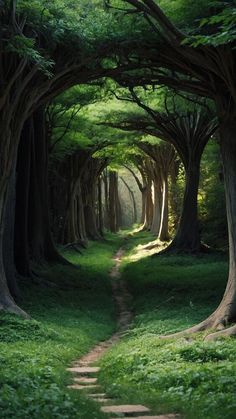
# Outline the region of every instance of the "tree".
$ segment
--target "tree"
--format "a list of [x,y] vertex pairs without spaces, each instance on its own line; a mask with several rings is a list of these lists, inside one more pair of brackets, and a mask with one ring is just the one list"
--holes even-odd
[[199,182],[201,157],[206,144],[217,128],[217,122],[213,115],[207,109],[196,105],[188,110],[183,111],[183,103],[180,111],[174,102],[171,110],[166,102],[165,110],[155,109],[143,99],[131,88],[131,95],[127,97],[118,98],[129,102],[136,103],[146,113],[134,112],[124,112],[116,115],[117,122],[107,122],[108,125],[130,131],[140,132],[154,136],[163,140],[174,146],[185,168],[186,184],[181,216],[176,236],[170,245],[165,251],[199,252],[201,250],[205,250],[205,246],[201,242],[198,219],[197,206],[197,199]]
[[[0,92],[0,125],[1,129],[0,152],[0,309],[6,309],[23,315],[22,310],[14,303],[7,285],[6,274],[3,261],[3,238],[9,183],[14,170],[17,153],[23,127],[26,122],[37,109],[49,102],[61,92],[76,84],[89,82],[121,70],[122,64],[118,68],[112,63],[104,62],[104,58],[108,57],[115,51],[111,49],[111,41],[113,37],[113,24],[117,25],[116,19],[109,16],[104,12],[103,6],[96,2],[97,7],[96,11],[89,7],[86,0],[74,5],[72,14],[69,5],[63,0],[54,0],[50,2],[43,2],[36,0],[30,4],[24,1],[6,0],[1,2],[0,17],[1,26],[0,81],[2,88]],[[91,25],[95,20],[101,24]],[[133,65],[126,62],[124,65],[133,67]],[[118,42],[122,42],[123,33]],[[100,35],[96,32],[99,27]]]
[[[159,43],[150,45],[145,55],[148,60],[151,71],[137,73],[131,77],[129,73],[123,74],[121,82],[125,85],[131,86],[153,84],[164,84],[175,89],[209,98],[215,102],[220,128],[220,142],[224,171],[229,239],[229,272],[228,283],[222,300],[219,306],[211,316],[196,326],[183,333],[190,333],[211,328],[223,329],[236,319],[236,206],[236,143],[235,139],[236,125],[235,119],[236,111],[236,86],[234,73],[236,56],[235,47],[235,38],[225,37],[221,25],[225,7],[229,8],[228,13],[235,20],[235,5],[233,1],[229,1],[226,6],[223,2],[216,2],[218,9],[211,8],[207,3],[203,9],[207,21],[205,34],[199,29],[200,38],[189,35],[180,30],[154,0],[124,0],[123,4],[131,5],[135,11],[140,12],[149,23],[153,33],[159,37]],[[236,333],[236,325],[209,337],[213,338],[221,335],[231,335]],[[220,16],[219,24],[215,18],[214,26],[208,25],[210,15]],[[199,7],[198,14],[202,12]],[[139,55],[139,59],[145,59]]]

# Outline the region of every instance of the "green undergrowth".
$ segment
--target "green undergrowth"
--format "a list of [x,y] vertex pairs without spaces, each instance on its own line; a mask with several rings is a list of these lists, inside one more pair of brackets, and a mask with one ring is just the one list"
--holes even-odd
[[[226,338],[212,342],[205,342],[203,333],[187,339],[179,338],[163,340],[159,336],[182,330],[199,322],[212,312],[221,299],[227,279],[227,261],[225,255],[220,253],[198,256],[155,256],[143,257],[143,246],[137,246],[139,242],[139,234],[131,236],[127,248],[127,254],[122,263],[122,274],[133,296],[134,321],[130,330],[118,345],[109,351],[102,361],[102,369],[99,377],[109,395],[117,398],[117,402],[126,403],[126,402],[143,403],[151,407],[156,414],[176,412],[190,419],[232,419],[236,417],[236,347],[234,338]],[[141,234],[143,244],[149,240]]]
[[77,392],[67,389],[67,385],[71,383],[72,378],[70,373],[65,370],[71,361],[78,358],[85,353],[100,340],[104,340],[111,335],[115,327],[115,315],[111,297],[111,290],[108,273],[112,266],[112,257],[124,238],[110,235],[104,243],[90,243],[88,249],[83,251],[83,257],[75,252],[66,252],[65,256],[76,266],[60,266],[46,267],[39,272],[40,276],[50,282],[57,284],[57,287],[23,283],[22,289],[22,300],[21,305],[31,316],[32,320],[23,320],[13,315],[0,315],[0,418],[58,418],[69,419],[73,418],[94,419],[104,417],[94,402],[87,399]]

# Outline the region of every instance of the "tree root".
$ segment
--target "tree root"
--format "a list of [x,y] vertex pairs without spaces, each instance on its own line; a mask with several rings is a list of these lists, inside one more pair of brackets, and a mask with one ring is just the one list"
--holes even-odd
[[75,248],[75,250],[77,250],[82,253],[78,248],[79,247],[81,247],[85,249],[87,248],[87,242],[80,240],[82,241],[78,240],[80,241],[77,241],[65,244],[63,247],[65,248],[63,249]]
[[[218,309],[213,313],[208,318],[194,326],[179,332],[168,335],[165,335],[159,337],[162,339],[167,339],[187,337],[194,334],[210,330],[215,330],[215,332],[211,333],[203,338],[206,340],[213,340],[214,336],[218,337],[219,336],[223,335],[227,335],[227,330],[230,330],[231,328],[224,329],[227,327],[228,323],[228,318],[225,316],[219,315],[219,313]],[[235,327],[235,335],[236,333],[236,325]],[[209,338],[207,337],[210,336]]]
[[206,336],[204,340],[207,341],[212,341],[222,337],[232,337],[236,336],[236,326],[234,323],[234,325],[228,328],[215,332],[212,333]]
[[179,245],[173,241],[166,248],[155,254],[153,256],[165,255],[178,254],[193,254],[191,255],[198,254],[206,254],[210,253],[211,249],[209,246],[204,243],[201,242],[199,246],[191,247],[186,244],[183,244]]
[[24,319],[30,319],[30,316],[15,303],[12,299],[8,298],[8,299],[3,302],[5,303],[0,303],[0,311],[2,311],[14,314],[19,316],[23,318]]

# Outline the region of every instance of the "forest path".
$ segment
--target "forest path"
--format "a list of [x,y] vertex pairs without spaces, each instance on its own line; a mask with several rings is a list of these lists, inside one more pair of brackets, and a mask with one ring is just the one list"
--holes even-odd
[[109,348],[120,340],[122,336],[129,327],[131,323],[133,316],[131,308],[132,297],[127,288],[125,281],[121,279],[120,266],[125,251],[121,247],[117,252],[114,257],[115,264],[109,275],[112,280],[112,288],[113,296],[117,309],[117,331],[108,340],[101,342],[97,345],[89,352],[81,358],[73,362],[71,367],[66,369],[74,374],[74,383],[67,387],[79,391],[83,391],[85,395],[101,405],[101,411],[108,414],[110,419],[120,418],[122,417],[128,419],[134,418],[139,419],[174,419],[180,416],[172,414],[155,416],[151,415],[150,409],[142,405],[118,405],[114,399],[110,399],[102,390],[100,386],[97,382],[96,374],[99,372],[100,368],[93,365],[98,362]]

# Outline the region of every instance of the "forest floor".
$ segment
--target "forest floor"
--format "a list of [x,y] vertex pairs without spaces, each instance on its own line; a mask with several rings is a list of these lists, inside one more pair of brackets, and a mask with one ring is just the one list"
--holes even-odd
[[186,328],[201,320],[213,310],[221,299],[227,277],[227,261],[225,256],[218,253],[196,257],[190,256],[151,256],[152,251],[145,245],[153,239],[146,233],[130,234],[125,241],[123,233],[116,236],[109,235],[104,243],[91,243],[82,256],[74,252],[67,252],[68,259],[74,263],[74,267],[45,267],[40,274],[63,287],[49,288],[33,284],[25,284],[22,288],[22,306],[35,320],[25,321],[9,315],[0,315],[0,418],[66,418],[101,419],[106,417],[95,401],[67,388],[72,382],[71,373],[66,370],[70,363],[84,355],[100,341],[106,341],[116,330],[116,313],[112,298],[112,290],[109,273],[114,265],[113,256],[122,245],[125,252],[121,265],[121,280],[125,281],[133,300],[131,308],[134,314],[131,326],[119,342],[112,346],[99,362],[98,381],[106,395],[116,400],[116,404],[144,404],[157,414],[176,412],[187,418],[232,419],[236,417],[236,352],[234,339],[227,338],[214,342],[204,342],[201,333],[190,340],[181,339],[161,340],[158,336]]

